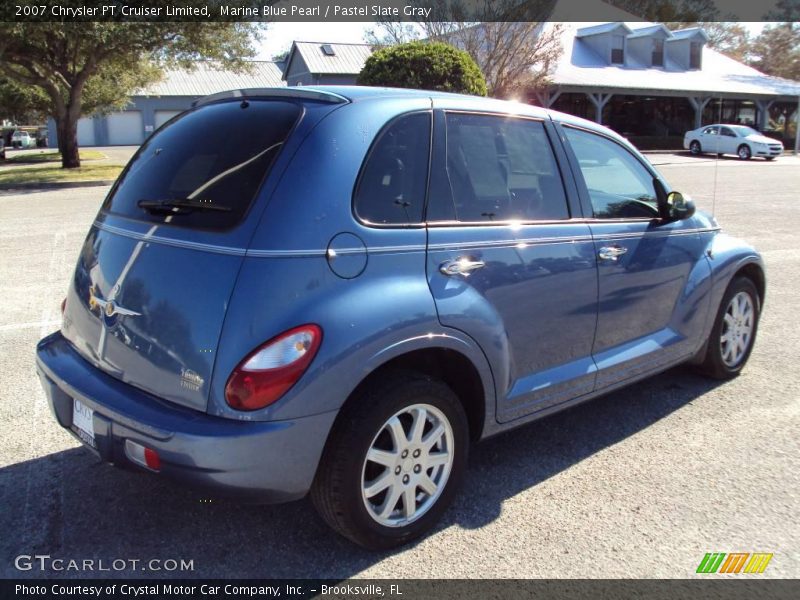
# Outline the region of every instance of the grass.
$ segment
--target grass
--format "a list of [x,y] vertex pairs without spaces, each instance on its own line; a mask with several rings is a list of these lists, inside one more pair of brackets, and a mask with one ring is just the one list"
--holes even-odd
[[114,180],[122,170],[123,165],[85,165],[75,169],[63,169],[59,166],[52,165],[10,169],[0,171],[0,187],[12,187],[19,184],[35,184],[65,182],[100,180]]
[[[56,151],[41,151],[35,154],[30,153],[13,156],[9,155],[6,162],[12,164],[36,163],[51,162],[56,162],[60,163],[61,159],[61,154]],[[108,158],[104,153],[96,150],[79,150],[80,160],[100,160]]]

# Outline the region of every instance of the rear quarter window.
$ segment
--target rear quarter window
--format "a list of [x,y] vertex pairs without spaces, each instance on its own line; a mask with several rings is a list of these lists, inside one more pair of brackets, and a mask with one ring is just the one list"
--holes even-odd
[[[145,142],[126,168],[102,207],[109,212],[134,219],[201,229],[226,229],[236,225],[243,219],[276,157],[302,112],[299,105],[288,102],[264,100],[249,100],[245,102],[228,102],[206,105],[182,114],[166,125]],[[182,208],[170,210],[169,203],[184,204]],[[164,208],[154,206],[163,202]]]
[[390,122],[378,136],[365,161],[354,194],[354,209],[357,216],[369,224],[389,225],[413,224],[421,222],[425,199],[428,174],[432,115],[428,111],[401,116]]

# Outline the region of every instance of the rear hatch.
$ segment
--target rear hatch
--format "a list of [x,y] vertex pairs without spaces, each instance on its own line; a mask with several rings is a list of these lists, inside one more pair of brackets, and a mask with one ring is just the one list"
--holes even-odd
[[214,102],[180,114],[155,133],[134,156],[110,192],[84,244],[68,294],[62,333],[87,360],[106,373],[166,400],[200,410],[206,410],[211,375],[227,305],[268,188],[269,172],[281,169],[292,135],[304,112],[304,106],[290,99],[256,99]]

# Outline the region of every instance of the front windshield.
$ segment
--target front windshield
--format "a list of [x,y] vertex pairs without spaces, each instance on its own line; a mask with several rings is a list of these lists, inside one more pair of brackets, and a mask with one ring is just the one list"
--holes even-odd
[[760,135],[759,132],[750,127],[744,126],[730,126],[730,128],[734,130],[740,137],[745,137],[751,135]]

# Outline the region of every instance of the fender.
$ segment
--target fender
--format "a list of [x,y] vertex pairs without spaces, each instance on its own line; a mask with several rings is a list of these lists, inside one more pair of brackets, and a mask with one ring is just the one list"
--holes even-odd
[[431,332],[405,339],[392,344],[374,355],[366,366],[361,380],[381,366],[393,359],[416,350],[445,349],[452,350],[461,354],[467,358],[477,370],[483,386],[484,402],[483,428],[479,437],[484,438],[496,427],[496,385],[490,364],[484,352],[477,342],[467,334],[459,330],[442,326],[437,321],[435,327]]
[[709,315],[706,321],[702,337],[703,343],[691,362],[696,364],[704,359],[709,337],[716,315],[725,292],[731,281],[736,274],[749,265],[754,265],[760,271],[762,279],[766,281],[765,265],[762,257],[752,246],[741,240],[722,232],[717,232],[711,236],[706,249],[706,258],[711,270],[711,283]]

